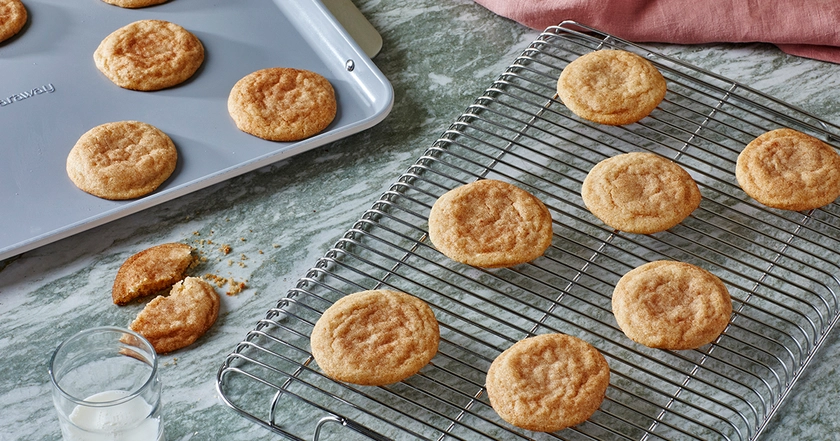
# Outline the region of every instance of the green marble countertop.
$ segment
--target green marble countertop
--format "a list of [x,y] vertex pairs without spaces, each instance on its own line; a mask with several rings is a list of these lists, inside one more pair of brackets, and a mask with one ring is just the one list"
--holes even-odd
[[[117,307],[110,302],[110,288],[117,270],[126,257],[156,244],[181,241],[195,246],[207,259],[199,271],[246,282],[248,287],[236,295],[223,295],[220,316],[213,328],[192,347],[161,357],[165,430],[168,441],[280,439],[266,429],[242,417],[220,402],[215,389],[215,376],[225,356],[292,285],[415,160],[539,33],[500,17],[467,0],[357,0],[356,4],[383,36],[383,49],[373,60],[395,87],[395,104],[390,114],[380,125],[359,134],[4,261],[0,261],[0,346],[3,355],[0,391],[0,440],[43,440],[60,438],[57,419],[51,403],[47,362],[57,343],[79,330],[96,325],[127,325],[143,305]],[[835,123],[840,123],[840,66],[788,56],[768,44],[680,46],[657,44],[654,49],[750,86]],[[766,431],[766,439],[837,439],[840,428],[840,378],[835,358],[840,351],[840,340],[835,329]],[[219,248],[226,243],[232,251],[225,255]],[[330,438],[343,439],[340,430]]]

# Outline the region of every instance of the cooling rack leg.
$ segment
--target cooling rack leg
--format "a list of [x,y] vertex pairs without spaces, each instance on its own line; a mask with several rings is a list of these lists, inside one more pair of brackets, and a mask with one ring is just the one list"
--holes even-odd
[[379,441],[389,441],[389,439],[382,436],[361,426],[356,424],[349,420],[335,416],[329,416],[321,419],[318,423],[314,434],[313,441],[318,441],[320,437],[321,431],[324,426],[329,423],[335,423],[347,428],[372,439]]

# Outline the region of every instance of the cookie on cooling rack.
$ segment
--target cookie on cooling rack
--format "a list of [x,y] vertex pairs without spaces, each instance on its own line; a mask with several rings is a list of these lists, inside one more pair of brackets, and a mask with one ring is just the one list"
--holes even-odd
[[515,426],[534,431],[552,432],[583,423],[597,411],[603,401],[610,378],[609,366],[602,354],[590,344],[577,337],[556,333],[536,336],[519,341],[503,352],[492,363],[486,375],[486,389],[492,407],[504,420]]
[[141,251],[129,257],[120,267],[115,278],[112,290],[112,301],[118,305],[124,305],[136,299],[160,292],[171,287],[176,283],[184,279],[187,271],[196,260],[191,246],[181,243],[165,243]]
[[66,170],[71,181],[81,190],[105,199],[120,200],[137,198],[151,193],[163,183],[174,171],[178,160],[178,155],[174,143],[164,132],[149,124],[137,121],[119,121],[96,126],[81,136],[69,153],[66,162]]
[[117,6],[125,8],[141,8],[161,4],[166,2],[170,0],[101,0],[106,3]]
[[178,85],[192,77],[204,61],[204,47],[196,36],[177,24],[161,20],[141,20],[129,24],[113,32],[102,41],[95,51],[93,57],[97,68],[116,85],[127,89],[143,91],[153,91]]
[[185,279],[174,284],[168,296],[159,296],[150,301],[129,326],[133,330],[144,336],[154,346],[156,353],[165,354],[189,346],[208,331],[218,317],[220,302],[219,296],[211,284],[200,278],[187,276]]
[[536,196],[514,185],[498,180],[484,179],[461,186],[447,192],[434,203],[429,216],[429,238],[436,248],[446,256],[456,261],[478,267],[490,268],[507,267],[531,261],[542,255],[552,242],[552,218],[548,209]]
[[581,56],[567,65],[560,75],[557,84],[557,93],[565,105],[574,113],[584,119],[607,125],[624,125],[639,121],[653,111],[664,98],[667,88],[666,82],[658,69],[650,62],[644,58],[631,52],[620,50],[598,50]]
[[621,231],[642,234],[649,234],[666,230],[678,224],[699,206],[701,199],[701,194],[695,181],[684,169],[674,162],[653,153],[633,152],[615,156],[602,161],[594,166],[583,181],[581,193],[585,205],[594,215],[611,227]]
[[336,118],[337,104],[333,87],[327,79],[312,71],[280,67],[259,70],[248,75],[237,81],[230,92],[227,105],[229,113],[240,130],[263,139],[274,141],[295,141],[310,137],[323,131]]
[[797,211],[815,209],[831,203],[840,196],[840,156],[833,147],[814,137],[792,129],[783,128],[764,133],[749,143],[738,156],[735,173],[739,185],[750,197],[769,207]]
[[729,322],[732,310],[730,295],[724,283],[715,275],[699,267],[687,263],[674,261],[654,261],[635,268],[624,275],[616,285],[612,298],[612,309],[620,328],[630,339],[649,347],[673,350],[693,349],[714,341],[724,330]]
[[26,23],[28,15],[25,7],[20,0],[0,0],[0,42],[7,40],[20,32]]
[[431,308],[424,301],[405,293],[388,290],[369,290],[348,295],[340,299],[327,309],[315,324],[311,336],[311,347],[313,358],[326,375],[337,380],[362,385],[385,385],[401,381],[415,374],[431,360],[437,352],[440,337],[438,323]]

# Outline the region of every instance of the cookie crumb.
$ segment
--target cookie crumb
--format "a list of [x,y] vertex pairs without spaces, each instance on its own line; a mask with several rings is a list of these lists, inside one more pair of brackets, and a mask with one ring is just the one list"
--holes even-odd
[[247,288],[247,280],[243,281],[238,281],[233,278],[228,278],[209,273],[203,276],[204,279],[214,284],[219,288],[223,288],[228,285],[226,295],[230,296],[234,296],[240,293]]
[[247,286],[244,281],[235,282],[237,281],[230,280],[229,283],[230,288],[226,291],[226,295],[230,296],[234,296],[242,292]]

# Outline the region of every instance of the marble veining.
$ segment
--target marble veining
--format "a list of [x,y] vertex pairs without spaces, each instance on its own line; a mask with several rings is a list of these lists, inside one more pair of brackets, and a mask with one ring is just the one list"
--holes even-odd
[[[223,295],[220,319],[193,347],[161,357],[165,428],[168,441],[205,440],[242,440],[278,438],[219,403],[214,384],[216,372],[224,358],[263,315],[390,185],[539,33],[495,15],[468,0],[360,0],[355,2],[383,36],[383,50],[374,60],[395,87],[395,105],[388,119],[367,131],[80,234],[0,262],[0,347],[3,355],[0,394],[0,440],[48,440],[61,438],[51,401],[46,365],[55,345],[76,331],[95,325],[126,325],[143,305],[114,306],[110,301],[110,288],[119,265],[132,254],[159,243],[177,241],[193,244],[207,260],[195,271],[247,282],[247,288],[235,295]],[[681,46],[658,44],[650,47],[780,98],[836,124],[840,122],[840,66],[788,56],[767,44]],[[840,351],[840,341],[835,330],[767,429],[766,439],[836,439],[840,429],[840,379],[834,359]],[[331,439],[345,439],[341,429],[330,429]],[[220,246],[230,244],[231,252],[224,255]]]

